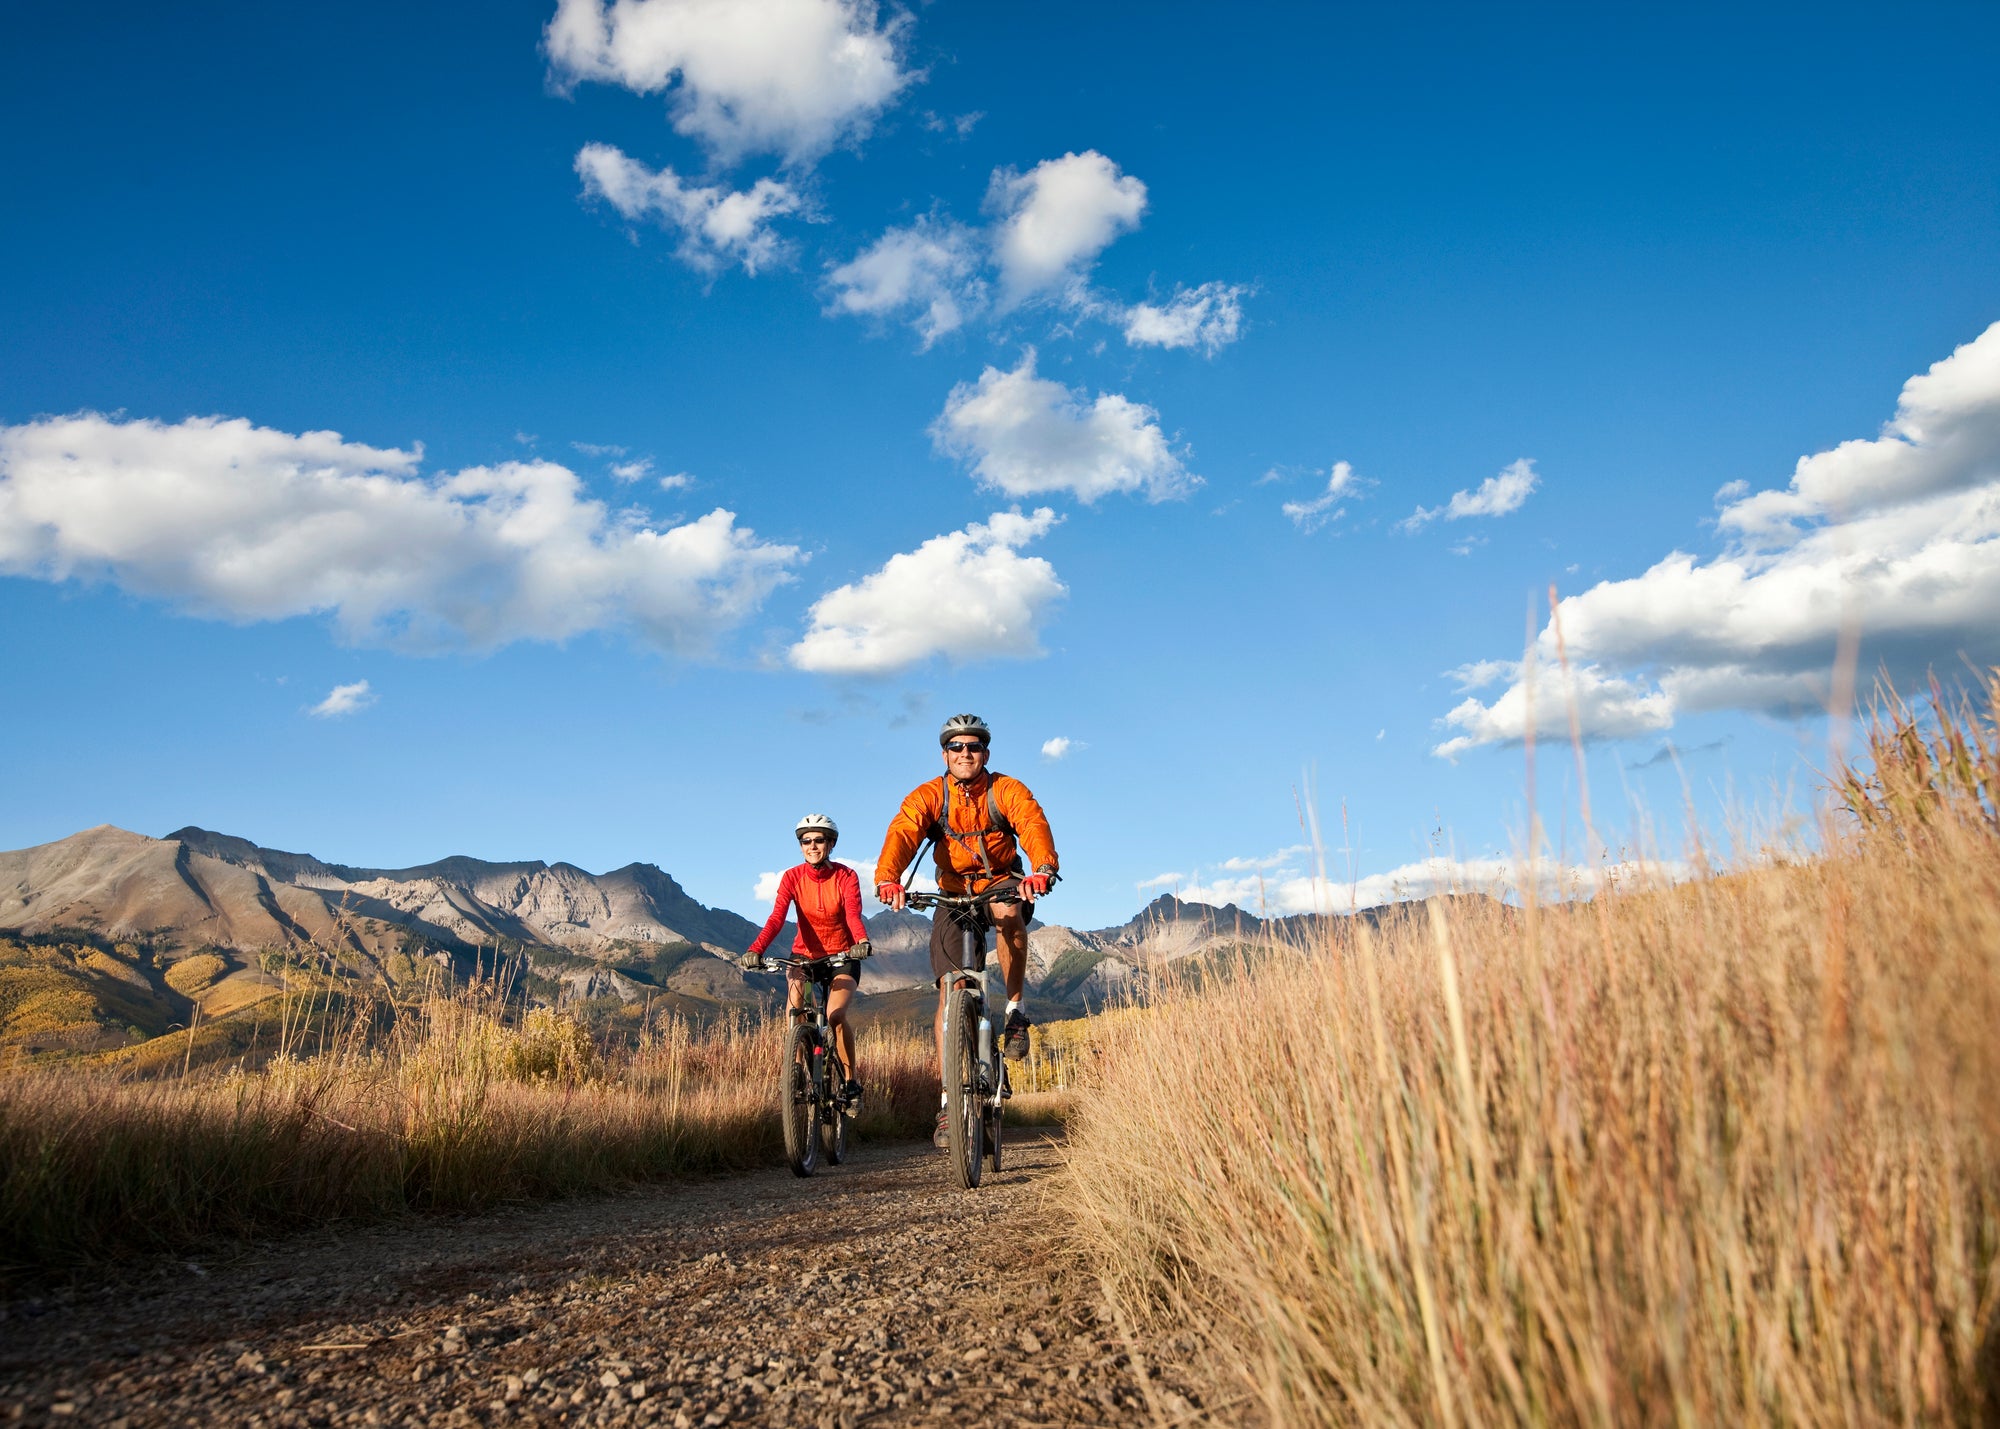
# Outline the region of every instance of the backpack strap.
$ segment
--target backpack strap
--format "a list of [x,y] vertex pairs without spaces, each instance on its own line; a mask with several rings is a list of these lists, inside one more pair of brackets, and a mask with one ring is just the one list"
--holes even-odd
[[[958,843],[972,850],[978,857],[984,874],[989,877],[994,875],[995,869],[987,853],[985,843],[986,835],[998,831],[1019,844],[1016,831],[997,805],[996,792],[998,775],[989,774],[986,801],[989,823],[976,831],[963,834],[953,832],[949,826],[949,785],[947,776],[941,776],[938,782],[940,802],[930,835],[933,844],[940,847],[947,841]],[[1020,860],[1018,856],[1011,863],[1011,871],[1019,871]]]

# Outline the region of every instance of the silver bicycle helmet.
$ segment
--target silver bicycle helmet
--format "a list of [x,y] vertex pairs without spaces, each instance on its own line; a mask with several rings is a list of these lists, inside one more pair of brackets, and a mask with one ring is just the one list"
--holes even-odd
[[830,848],[837,843],[838,830],[834,820],[828,815],[817,813],[809,813],[801,818],[795,828],[795,837],[802,838],[806,833],[817,831],[827,835]]
[[991,743],[991,730],[978,715],[970,713],[955,714],[943,723],[939,738],[941,746],[948,743],[955,737],[969,736],[978,738],[982,743]]

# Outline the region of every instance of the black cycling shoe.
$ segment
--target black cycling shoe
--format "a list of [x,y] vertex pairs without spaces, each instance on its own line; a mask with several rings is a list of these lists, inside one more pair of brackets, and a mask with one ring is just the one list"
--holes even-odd
[[1017,1009],[1008,1014],[1003,1031],[1002,1042],[1003,1055],[1010,1060],[1021,1060],[1029,1054],[1029,1029],[1032,1024],[1024,1013]]
[[939,1149],[949,1149],[949,1112],[941,1108],[938,1114],[933,1137],[933,1145]]
[[851,1117],[858,1114],[863,1094],[863,1087],[857,1080],[849,1079],[842,1088],[841,1099],[843,1111]]

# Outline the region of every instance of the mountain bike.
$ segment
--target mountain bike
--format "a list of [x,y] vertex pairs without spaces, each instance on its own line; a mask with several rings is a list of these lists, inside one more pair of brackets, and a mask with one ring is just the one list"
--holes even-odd
[[916,892],[907,895],[907,907],[957,911],[961,935],[960,976],[954,980],[945,1014],[942,1079],[945,1098],[949,1157],[959,1185],[968,1190],[978,1186],[984,1163],[1001,1170],[1003,1106],[1011,1094],[1007,1072],[986,1008],[983,977],[986,961],[986,906],[995,902],[1020,903],[1019,895],[1004,889],[966,896]]
[[823,1155],[830,1166],[843,1163],[848,1154],[848,1124],[852,1111],[841,1090],[852,1069],[841,1069],[832,1042],[826,1007],[831,978],[857,965],[859,960],[839,955],[820,959],[766,956],[759,965],[765,970],[807,969],[808,996],[800,1006],[789,1009],[791,1021],[780,1069],[779,1104],[788,1165],[797,1177],[811,1176]]

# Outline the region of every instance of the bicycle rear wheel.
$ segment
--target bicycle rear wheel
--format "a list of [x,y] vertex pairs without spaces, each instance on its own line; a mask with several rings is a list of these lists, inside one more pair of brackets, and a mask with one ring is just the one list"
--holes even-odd
[[[827,1163],[835,1166],[843,1164],[848,1155],[849,1117],[841,1106],[829,1098],[829,1104],[823,1106],[820,1132],[822,1147]],[[829,1080],[838,1075],[838,1067],[829,1060],[828,1071]]]
[[992,1102],[986,1117],[985,1135],[987,1158],[991,1170],[997,1172],[1002,1169],[1003,1117],[1003,1103],[996,1097]]
[[956,1180],[963,1189],[974,1189],[979,1184],[984,1153],[984,1118],[978,1084],[977,1006],[973,992],[961,987],[953,992],[947,1009],[944,1080],[948,1126],[949,1157]]
[[812,1062],[817,1040],[814,1029],[804,1023],[796,1023],[787,1035],[780,1077],[780,1109],[787,1160],[795,1176],[805,1177],[814,1174],[820,1153],[819,1104],[814,1083]]

